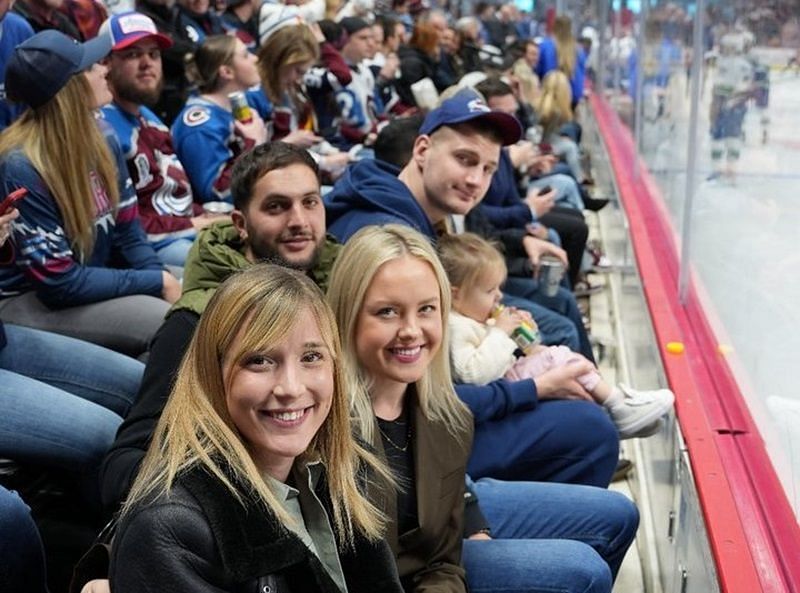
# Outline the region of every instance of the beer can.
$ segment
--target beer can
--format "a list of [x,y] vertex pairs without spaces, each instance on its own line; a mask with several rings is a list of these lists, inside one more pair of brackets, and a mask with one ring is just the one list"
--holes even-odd
[[228,94],[228,97],[230,101],[233,115],[236,120],[245,123],[250,123],[252,120],[252,112],[244,92],[239,91]]

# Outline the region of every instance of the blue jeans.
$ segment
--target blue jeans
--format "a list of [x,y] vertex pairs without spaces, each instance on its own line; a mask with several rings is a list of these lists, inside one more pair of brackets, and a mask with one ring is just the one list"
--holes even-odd
[[92,344],[64,336],[13,325],[4,325],[7,344],[0,352],[0,455],[12,459],[68,469],[93,476],[115,437],[116,431],[135,399],[145,365],[136,360]]
[[28,507],[16,493],[0,486],[0,549],[0,591],[23,591],[31,593],[47,593],[45,575],[45,559],[41,539]]
[[[569,322],[569,342],[564,341],[555,343],[543,342],[549,345],[566,345],[576,352],[580,353],[589,360],[594,362],[592,347],[573,293],[560,286],[557,293],[554,297],[546,296],[537,279],[509,276],[506,280],[504,287],[505,295],[503,303],[527,310],[523,303],[532,302],[550,312],[558,314],[560,324],[553,329],[548,325],[548,333],[544,332],[540,321],[536,314],[531,312],[540,328],[543,338],[547,335],[549,339],[553,339],[552,331],[563,332],[563,320]],[[545,323],[552,324],[550,320],[545,317]],[[556,333],[556,338],[561,338],[562,333]],[[513,302],[506,302],[509,298]]]
[[607,488],[617,464],[619,452],[619,436],[616,428],[602,407],[592,402],[571,400],[540,400],[535,408],[511,413],[499,419],[476,423],[472,452],[468,461],[467,471],[474,479],[487,478],[515,481],[555,482],[569,484],[580,484]]
[[530,182],[529,188],[540,188],[549,186],[556,191],[555,201],[556,205],[573,208],[582,211],[585,207],[578,185],[574,178],[568,175],[557,173],[542,177]]
[[480,506],[492,530],[493,541],[465,540],[462,557],[470,591],[477,593],[488,592],[519,593],[540,592],[609,593],[624,556],[635,537],[639,519],[635,505],[623,495],[603,489],[586,486],[531,482],[505,482],[482,478],[474,486]]
[[170,266],[183,267],[188,253],[194,242],[194,238],[180,238],[167,242],[163,242],[153,245],[157,255],[163,264]]

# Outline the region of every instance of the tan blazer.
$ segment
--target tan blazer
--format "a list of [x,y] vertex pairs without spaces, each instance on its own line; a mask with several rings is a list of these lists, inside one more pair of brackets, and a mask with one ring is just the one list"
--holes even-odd
[[[444,425],[431,422],[424,417],[414,395],[411,403],[412,433],[417,510],[419,527],[397,536],[397,502],[396,491],[387,492],[385,488],[376,498],[390,520],[386,536],[397,559],[398,570],[405,589],[419,593],[466,593],[465,573],[461,565],[461,553],[463,533],[464,497],[466,465],[471,449],[473,434],[472,426],[457,438],[453,437]],[[384,452],[376,421],[373,445],[383,457]]]

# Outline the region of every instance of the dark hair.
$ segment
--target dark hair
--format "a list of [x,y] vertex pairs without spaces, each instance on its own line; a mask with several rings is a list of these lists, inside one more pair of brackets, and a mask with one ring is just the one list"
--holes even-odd
[[318,20],[318,25],[324,36],[327,42],[331,43],[335,47],[340,50],[346,41],[344,28],[341,24],[329,19],[324,19],[319,21]]
[[254,186],[262,177],[273,170],[286,168],[294,164],[300,164],[309,167],[314,173],[319,181],[320,176],[317,164],[305,149],[280,141],[261,144],[241,155],[234,164],[231,174],[231,192],[235,209],[244,210],[252,199]]
[[527,50],[528,46],[532,45],[538,48],[538,46],[534,40],[530,39],[518,39],[513,42],[508,48],[508,52],[515,60],[519,59],[524,56]]
[[382,28],[384,37],[384,41],[385,40],[395,35],[397,25],[402,24],[398,19],[386,15],[382,15],[378,17],[377,22]]
[[378,135],[374,145],[375,158],[403,169],[411,158],[414,143],[424,119],[422,115],[413,116],[398,118],[392,121],[382,129]]
[[500,96],[513,95],[513,89],[506,83],[496,76],[491,76],[482,81],[475,86],[475,90],[479,92],[487,102],[490,98]]

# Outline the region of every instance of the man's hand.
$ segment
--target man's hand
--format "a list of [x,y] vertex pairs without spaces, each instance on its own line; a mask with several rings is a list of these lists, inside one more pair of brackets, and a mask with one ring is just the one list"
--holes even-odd
[[511,161],[515,169],[529,169],[536,160],[539,154],[537,147],[528,141],[522,141],[508,147],[508,153]]
[[540,260],[543,255],[550,255],[559,259],[566,269],[568,265],[567,253],[559,247],[547,241],[542,240],[529,235],[523,238],[523,246],[534,268],[538,268]]
[[536,217],[538,218],[549,212],[554,207],[557,191],[553,189],[545,193],[539,193],[539,188],[531,188],[528,193],[525,199],[526,204],[536,213]]
[[575,360],[563,366],[552,369],[536,377],[534,381],[537,388],[537,392],[539,400],[554,399],[574,399],[590,401],[594,401],[592,395],[578,382],[577,378],[596,369],[592,363],[581,356],[579,360]]

